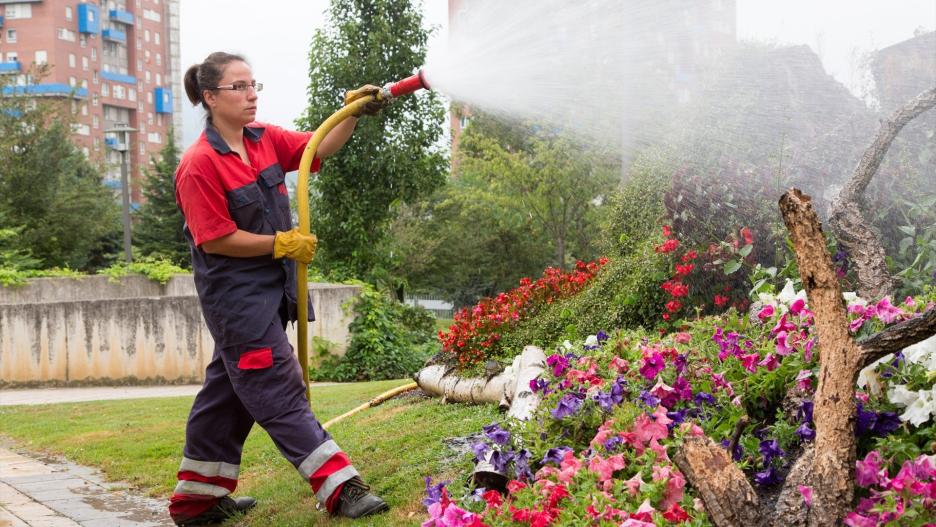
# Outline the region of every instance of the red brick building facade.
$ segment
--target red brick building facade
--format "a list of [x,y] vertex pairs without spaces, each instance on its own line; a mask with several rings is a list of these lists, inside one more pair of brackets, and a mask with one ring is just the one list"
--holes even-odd
[[[157,156],[173,126],[177,143],[181,143],[181,123],[179,55],[179,0],[102,0],[98,1],[52,0],[14,1],[0,0],[0,75],[7,75],[5,94],[17,93],[68,100],[77,121],[74,137],[75,142],[93,162],[103,162],[107,184],[119,190],[120,172],[120,153],[113,149],[118,139],[103,133],[118,123],[125,123],[138,131],[130,134],[130,177],[132,202],[139,203],[141,178],[151,158]],[[41,79],[31,78],[32,66],[45,63],[51,67],[50,75]]]

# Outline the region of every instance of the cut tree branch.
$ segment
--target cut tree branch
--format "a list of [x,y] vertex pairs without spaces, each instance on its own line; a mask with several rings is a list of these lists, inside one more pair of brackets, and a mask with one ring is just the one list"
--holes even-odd
[[858,278],[860,296],[872,300],[876,300],[892,293],[896,286],[896,280],[886,269],[884,248],[877,236],[871,229],[865,213],[863,194],[881,164],[886,153],[899,132],[908,122],[936,105],[936,87],[921,93],[881,123],[881,127],[876,138],[864,154],[852,178],[842,190],[832,206],[830,221],[830,226],[840,244],[844,247],[855,267]]
[[890,353],[895,353],[907,347],[922,341],[936,334],[936,307],[918,317],[903,321],[858,342],[861,349],[861,354],[859,368],[864,368],[880,358]]

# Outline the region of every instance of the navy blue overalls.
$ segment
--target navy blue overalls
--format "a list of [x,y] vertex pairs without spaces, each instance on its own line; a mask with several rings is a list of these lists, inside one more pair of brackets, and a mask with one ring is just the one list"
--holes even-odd
[[[359,473],[313,415],[307,400],[300,366],[284,333],[287,321],[296,321],[296,265],[289,259],[274,260],[271,255],[240,258],[205,253],[200,244],[242,230],[258,234],[272,234],[292,228],[284,171],[296,170],[311,133],[291,132],[275,126],[252,123],[244,128],[244,143],[251,163],[247,166],[211,125],[185,153],[176,172],[176,199],[186,220],[185,235],[192,249],[194,279],[205,319],[216,345],[205,375],[204,385],[196,397],[188,419],[184,451],[175,491],[170,500],[170,514],[177,520],[195,517],[214,505],[218,499],[236,490],[242,446],[254,422],[261,424],[283,455],[294,465],[320,501],[331,508],[343,483]],[[315,320],[310,301],[309,320]]]

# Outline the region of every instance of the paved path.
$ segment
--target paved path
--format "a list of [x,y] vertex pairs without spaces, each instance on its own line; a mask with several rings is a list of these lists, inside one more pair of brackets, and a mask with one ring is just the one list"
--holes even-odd
[[165,500],[146,498],[128,493],[126,485],[105,482],[96,470],[58,461],[42,461],[20,454],[8,446],[0,446],[0,527],[168,527],[174,525],[167,515]]

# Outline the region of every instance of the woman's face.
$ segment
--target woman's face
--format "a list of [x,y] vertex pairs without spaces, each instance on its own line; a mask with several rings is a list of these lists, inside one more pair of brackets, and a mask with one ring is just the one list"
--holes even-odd
[[220,120],[235,126],[243,126],[255,120],[258,96],[256,90],[250,86],[254,81],[251,68],[248,64],[242,61],[232,61],[225,66],[224,73],[218,85],[224,88],[246,84],[246,90],[222,89],[206,90],[205,99],[211,109],[212,117],[215,121]]

